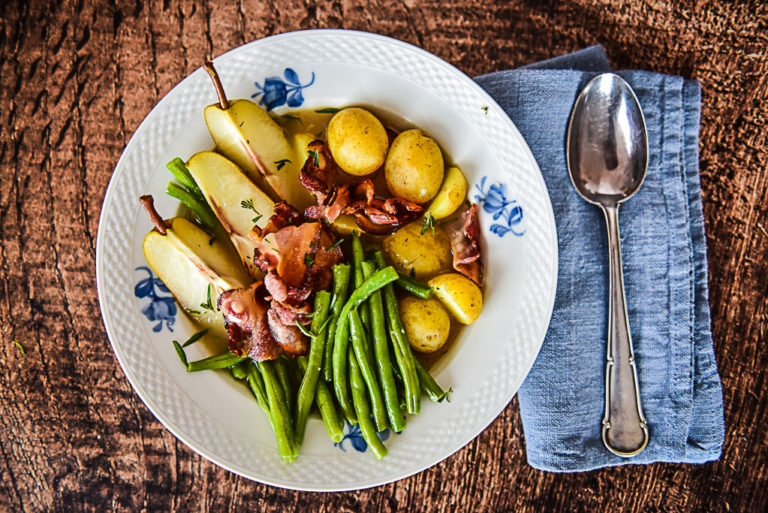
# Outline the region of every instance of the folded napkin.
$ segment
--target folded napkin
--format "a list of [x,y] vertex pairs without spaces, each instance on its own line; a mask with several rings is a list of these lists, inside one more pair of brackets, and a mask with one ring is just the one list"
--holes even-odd
[[606,466],[662,461],[699,463],[719,458],[724,437],[722,391],[714,356],[709,317],[706,249],[698,169],[698,136],[700,109],[700,87],[695,81],[650,72],[632,71],[618,73],[635,89],[646,119],[650,151],[647,177],[640,191],[620,208],[620,225],[628,312],[638,368],[642,405],[651,431],[648,447],[635,458],[623,459],[605,450],[600,436],[603,411],[608,298],[608,256],[605,223],[601,211],[579,197],[570,182],[565,161],[565,133],[571,109],[580,89],[598,72],[611,70],[602,47],[594,47],[521,69],[489,74],[475,79],[509,115],[527,141],[541,169],[553,205],[559,240],[559,271],[556,298],[551,323],[540,354],[518,394],[529,463],[536,468],[551,471],[584,471]]

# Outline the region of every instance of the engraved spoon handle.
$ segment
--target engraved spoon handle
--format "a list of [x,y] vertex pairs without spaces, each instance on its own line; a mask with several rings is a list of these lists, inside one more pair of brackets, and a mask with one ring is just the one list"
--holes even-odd
[[605,410],[602,426],[602,438],[605,445],[611,452],[623,457],[630,457],[638,454],[646,447],[649,437],[648,429],[641,405],[638,378],[628,320],[624,287],[618,216],[618,204],[602,206],[607,226],[609,254],[609,312],[605,393]]

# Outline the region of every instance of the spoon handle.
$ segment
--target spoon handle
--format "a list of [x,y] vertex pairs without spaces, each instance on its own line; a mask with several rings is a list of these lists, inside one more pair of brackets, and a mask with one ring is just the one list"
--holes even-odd
[[602,425],[602,438],[606,448],[618,456],[629,457],[637,455],[646,447],[649,436],[646,421],[642,410],[639,392],[638,379],[627,314],[622,265],[618,216],[618,204],[602,207],[607,225],[609,253],[609,312],[605,393],[605,410]]

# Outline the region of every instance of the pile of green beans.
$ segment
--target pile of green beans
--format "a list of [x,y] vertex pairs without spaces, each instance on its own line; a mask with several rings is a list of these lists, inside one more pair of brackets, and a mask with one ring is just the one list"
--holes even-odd
[[392,266],[387,266],[382,253],[377,250],[367,261],[360,239],[354,234],[351,241],[352,264],[334,265],[332,293],[323,290],[315,293],[311,325],[309,354],[292,359],[283,357],[270,361],[258,362],[227,352],[187,363],[183,346],[175,342],[174,346],[189,372],[228,368],[235,379],[246,381],[257,403],[267,415],[274,431],[279,452],[284,461],[294,461],[298,456],[310,413],[315,406],[332,441],[342,442],[344,421],[359,425],[363,436],[375,457],[381,460],[388,452],[376,433],[389,429],[399,433],[406,427],[406,414],[419,414],[421,394],[436,402],[444,400],[450,391],[444,391],[416,359],[409,344],[400,316],[394,284],[417,297],[428,298],[433,294],[429,287],[395,271]]

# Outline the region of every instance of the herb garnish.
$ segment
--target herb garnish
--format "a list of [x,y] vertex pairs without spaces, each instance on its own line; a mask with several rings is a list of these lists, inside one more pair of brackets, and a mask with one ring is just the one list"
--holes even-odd
[[307,152],[309,156],[313,158],[314,160],[314,165],[319,168],[319,156],[317,151],[315,150],[308,150]]
[[262,214],[257,211],[255,207],[252,198],[247,200],[242,200],[240,204],[242,208],[251,210],[257,215],[252,219],[252,223],[256,224],[263,216]]
[[307,329],[300,323],[299,323],[298,319],[295,321],[297,326],[302,333],[306,336],[313,339],[317,337],[326,327],[332,319],[332,316],[329,316],[319,329],[317,333],[313,333]]
[[306,253],[304,257],[304,264],[307,268],[311,267],[314,263],[314,258],[310,253]]
[[212,297],[211,299],[212,292],[212,288],[211,284],[208,285],[207,294],[207,302],[205,303],[201,303],[200,306],[210,311],[214,311],[214,308],[212,304]]
[[340,245],[344,240],[344,238],[341,238],[325,250],[327,251],[325,252],[329,252],[331,251]]
[[435,233],[434,220],[434,219],[431,213],[427,213],[426,217],[425,215],[424,223],[421,230],[420,235],[424,234],[428,228],[431,228],[433,234]]
[[289,114],[284,114],[280,117],[287,119],[297,121],[301,121],[300,117]]
[[327,114],[333,114],[337,113],[341,109],[330,107],[325,107],[327,108],[323,108],[315,110],[316,113]]
[[277,166],[278,171],[282,169],[287,163],[291,163],[291,160],[287,159],[283,159],[272,162]]
[[26,351],[22,344],[19,341],[15,340],[13,342],[18,348],[22,355],[26,355]]
[[489,109],[489,107],[487,106],[482,106],[481,109],[487,116]]
[[242,121],[239,125],[239,127],[242,127],[244,123],[244,121]]
[[185,310],[188,314],[193,315],[200,315],[201,313],[200,311],[188,308],[185,308]]
[[210,329],[211,328],[206,328],[194,334],[186,341],[181,345],[182,348],[186,347],[190,345],[198,340],[207,333]]
[[185,368],[188,367],[188,363],[186,355],[182,347],[176,340],[172,341],[174,348],[179,358],[185,367]]

